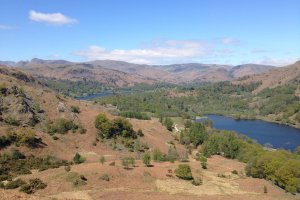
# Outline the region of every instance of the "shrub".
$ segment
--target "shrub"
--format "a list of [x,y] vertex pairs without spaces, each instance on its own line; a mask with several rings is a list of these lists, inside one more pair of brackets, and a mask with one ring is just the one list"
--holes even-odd
[[120,116],[128,118],[134,118],[142,120],[150,120],[150,117],[146,114],[140,112],[128,111],[124,111],[120,113]]
[[11,158],[16,160],[20,159],[24,159],[27,157],[25,155],[18,150],[17,149],[13,149],[11,153]]
[[192,180],[192,184],[196,186],[199,186],[203,184],[203,182],[201,178],[195,178]]
[[17,146],[24,145],[28,146],[29,147],[36,147],[40,141],[36,138],[35,137],[35,132],[32,128],[28,128],[22,127],[23,128],[11,129],[7,130],[6,141],[7,142],[11,143],[15,143]]
[[100,179],[106,181],[110,181],[110,178],[108,174],[106,173],[105,173],[101,175]]
[[234,170],[230,173],[237,175],[238,175],[238,171],[236,170]]
[[141,137],[145,136],[144,135],[144,134],[140,128],[137,132],[137,135]]
[[77,113],[79,114],[80,112],[80,108],[77,106],[72,105],[70,109],[72,111],[70,112]]
[[73,158],[73,162],[76,164],[79,164],[85,162],[85,158],[78,153],[77,152]]
[[267,188],[264,184],[263,190],[264,188],[264,193],[268,193]]
[[68,131],[73,129],[74,130],[78,129],[78,126],[77,125],[73,123],[73,121],[62,118],[60,119],[58,119],[55,124],[56,129],[58,133],[63,134],[67,133]]
[[157,162],[163,162],[167,160],[166,155],[162,153],[159,149],[154,149],[153,154],[153,160]]
[[68,165],[64,167],[65,171],[68,172],[71,170],[71,166],[69,165]]
[[99,160],[99,162],[103,165],[106,161],[105,157],[103,156],[101,156]]
[[143,162],[147,167],[150,166],[151,158],[150,154],[149,153],[145,153],[143,156]]
[[58,137],[54,135],[52,138],[54,140],[58,140],[59,138]]
[[57,133],[64,134],[71,130],[76,130],[80,127],[73,122],[73,121],[62,118],[59,119],[58,119],[53,123],[47,123],[45,128],[47,129],[45,131],[50,134]]
[[21,122],[20,124],[20,121],[13,117],[10,116],[5,119],[4,120],[7,124],[15,126],[20,126]]
[[207,169],[207,163],[205,162],[201,162],[201,166],[203,169]]
[[175,147],[174,146],[170,146],[170,147],[168,151],[167,157],[170,162],[175,162],[178,158],[179,156],[177,151]]
[[73,172],[69,172],[66,176],[65,178],[67,182],[73,183],[71,184],[75,187],[78,187],[83,185],[87,185],[86,184],[87,179],[82,175],[77,174],[79,173]]
[[164,125],[166,126],[167,130],[172,131],[173,131],[173,127],[174,123],[172,120],[173,119],[167,118],[164,120]]
[[175,171],[176,176],[181,179],[188,180],[192,180],[193,178],[190,166],[186,164],[180,164],[176,170]]
[[41,179],[35,178],[37,179],[31,179],[30,178],[29,183],[26,184],[21,187],[20,191],[24,192],[28,194],[32,194],[36,192],[38,190],[43,189],[47,187],[47,184],[40,180]]
[[114,119],[111,121],[108,120],[105,114],[101,113],[96,118],[94,123],[96,128],[100,130],[99,135],[100,133],[100,137],[109,139],[112,138],[116,138],[119,136],[123,137],[124,138],[133,138],[133,139],[137,138],[136,132],[133,130],[132,125],[127,119],[119,117]]
[[132,157],[124,157],[122,160],[122,165],[123,165],[125,169],[129,169],[130,165],[132,167],[134,167],[135,161],[136,160]]
[[27,183],[21,179],[17,179],[12,181],[11,181],[6,184],[4,188],[7,189],[14,189],[19,187]]

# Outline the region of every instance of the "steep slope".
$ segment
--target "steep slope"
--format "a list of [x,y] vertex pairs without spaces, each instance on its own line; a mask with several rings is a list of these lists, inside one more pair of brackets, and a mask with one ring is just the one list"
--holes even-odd
[[99,65],[94,65],[86,63],[67,63],[61,64],[61,62],[38,62],[40,63],[32,62],[24,64],[20,68],[36,76],[41,76],[51,78],[64,79],[74,81],[81,81],[83,80],[96,81],[106,86],[111,87],[115,87],[132,86],[139,83],[149,83],[149,84],[153,83],[153,80],[141,76],[120,71],[112,69],[108,69],[103,67]]
[[269,70],[275,67],[273,66],[266,65],[248,64],[243,64],[245,65],[240,65],[233,67],[230,71],[231,75],[233,78],[237,78],[249,75],[260,74]]
[[253,82],[259,82],[263,83],[254,91],[256,93],[266,88],[272,88],[281,85],[283,85],[294,82],[298,82],[299,84],[300,78],[300,61],[299,61],[295,63],[294,64],[283,67],[275,68],[261,74],[254,75],[241,78],[234,81],[233,82],[233,83],[240,84],[245,84]]

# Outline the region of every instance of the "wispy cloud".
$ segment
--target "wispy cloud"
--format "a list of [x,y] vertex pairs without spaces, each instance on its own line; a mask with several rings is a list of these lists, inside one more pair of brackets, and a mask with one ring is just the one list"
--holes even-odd
[[296,61],[300,60],[300,58],[289,58],[281,59],[265,57],[266,58],[264,58],[257,62],[258,64],[271,65],[281,67],[279,66],[284,66],[295,63]]
[[14,28],[14,27],[7,25],[0,24],[0,30],[9,30]]
[[33,21],[50,24],[55,25],[61,25],[77,23],[78,21],[77,19],[71,18],[60,13],[45,13],[37,12],[33,10],[32,9],[29,13],[29,19],[33,20]]
[[103,59],[118,60],[136,63],[149,64],[162,64],[180,62],[190,62],[206,56],[211,53],[211,45],[207,43],[198,41],[190,40],[165,40],[160,42],[155,41],[155,43],[151,45],[144,45],[144,48],[128,49],[117,49],[109,50],[100,46],[92,45],[88,49],[75,52],[74,51],[74,55],[80,56],[88,60],[98,60]]
[[222,37],[224,38],[220,38],[220,42],[225,45],[240,45],[241,43],[241,41],[235,38],[231,37]]

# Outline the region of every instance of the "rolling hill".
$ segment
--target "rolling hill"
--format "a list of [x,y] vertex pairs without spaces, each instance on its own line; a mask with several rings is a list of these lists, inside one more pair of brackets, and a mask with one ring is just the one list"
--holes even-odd
[[266,88],[273,88],[277,86],[289,84],[287,83],[299,83],[300,79],[300,61],[299,61],[295,63],[284,67],[276,68],[275,68],[263,73],[250,76],[246,76],[237,80],[233,81],[233,83],[240,84],[245,84],[253,82],[259,82],[263,83],[254,91],[256,93]]
[[21,61],[16,63],[10,62],[1,62],[11,66],[22,69],[36,76],[41,76],[50,78],[65,79],[74,81],[83,80],[88,80],[97,81],[107,86],[115,87],[132,86],[141,83],[151,84],[155,82],[162,82],[179,84],[180,83],[209,82],[214,82],[232,80],[236,78],[248,75],[260,74],[274,67],[271,66],[250,64],[235,66],[211,64],[189,63],[183,64],[161,65],[146,65],[129,63],[120,61],[108,60],[100,60],[88,62],[77,63],[61,60],[43,60],[34,58],[30,61]]

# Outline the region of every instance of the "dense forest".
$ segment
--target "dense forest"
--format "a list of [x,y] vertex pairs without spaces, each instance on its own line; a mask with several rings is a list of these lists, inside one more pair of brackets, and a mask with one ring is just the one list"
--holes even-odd
[[260,119],[282,123],[299,127],[300,119],[300,106],[299,97],[294,94],[297,88],[296,84],[290,84],[269,89],[265,89],[257,94],[252,93],[261,83],[254,83],[246,85],[236,85],[229,82],[221,82],[213,84],[202,84],[190,86],[189,85],[165,88],[151,89],[144,91],[135,91],[128,94],[118,94],[98,99],[96,100],[101,104],[111,104],[115,106],[122,112],[135,112],[139,113],[146,112],[154,114],[155,116],[174,117],[192,118],[196,116],[207,114],[220,114],[230,116],[239,119]]

